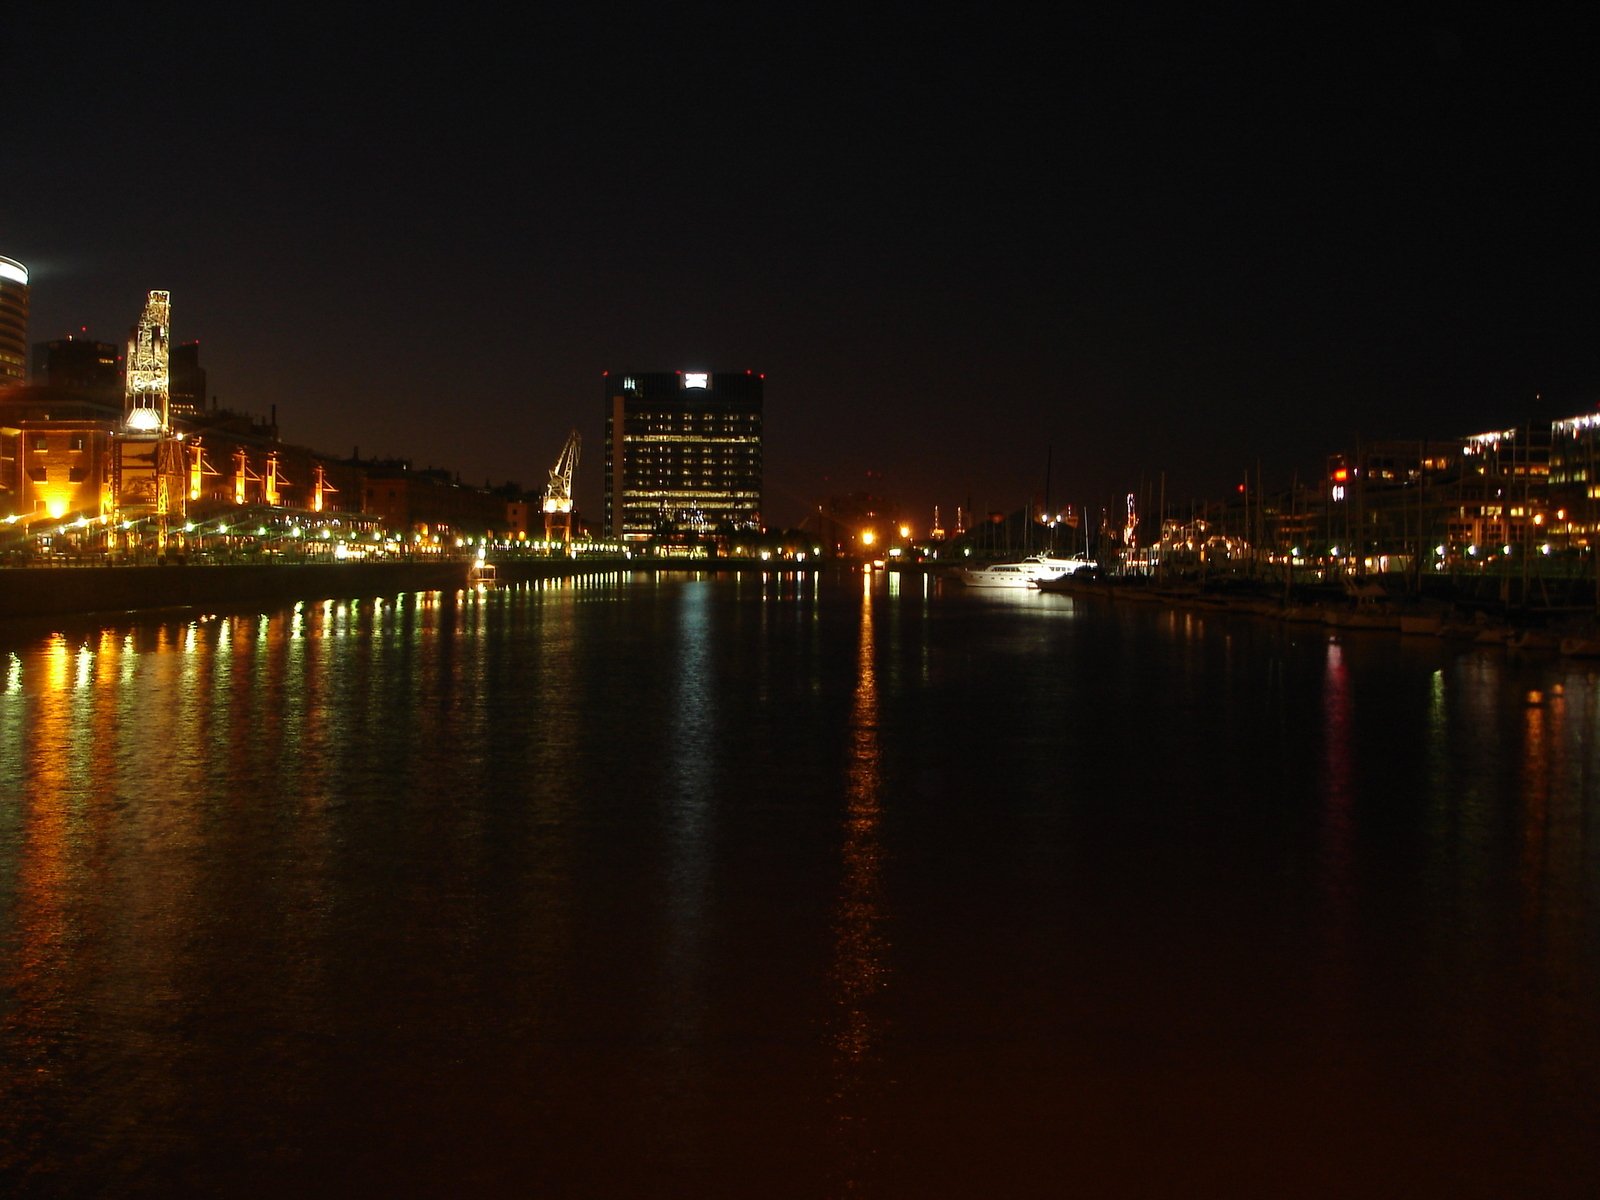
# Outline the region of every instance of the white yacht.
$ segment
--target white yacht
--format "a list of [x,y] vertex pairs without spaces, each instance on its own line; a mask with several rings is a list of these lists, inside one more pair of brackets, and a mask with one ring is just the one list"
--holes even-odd
[[959,577],[964,584],[971,587],[1035,588],[1035,575],[1020,563],[998,563],[979,568],[967,568],[960,571]]
[[1094,566],[1090,560],[1078,557],[1062,558],[1044,555],[1033,555],[1016,562],[990,564],[984,567],[964,569],[959,575],[967,586],[984,587],[1034,588],[1040,579],[1056,579],[1071,574],[1081,568]]

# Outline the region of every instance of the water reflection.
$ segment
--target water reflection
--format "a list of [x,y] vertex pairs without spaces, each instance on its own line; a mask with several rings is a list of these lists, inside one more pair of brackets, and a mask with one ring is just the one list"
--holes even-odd
[[[598,1177],[630,1151],[674,1194],[742,1194],[756,1178],[797,1194],[940,1194],[941,1139],[1005,1144],[1046,1178],[1057,1132],[1083,1128],[1087,1178],[1162,1141],[1133,1124],[1155,1095],[1216,1099],[1217,1129],[1251,1128],[1333,1163],[1345,1138],[1391,1149],[1413,1134],[1432,1165],[1474,1148],[1449,1122],[1524,1123],[1531,1158],[1592,1133],[1600,977],[1594,880],[1600,876],[1600,682],[1566,664],[1318,636],[1061,603],[1008,605],[881,578],[659,581],[632,577],[470,595],[304,604],[292,610],[136,622],[24,640],[0,664],[0,1165],[44,1159],[74,1195],[112,1186],[119,1170],[236,1194],[261,1163],[326,1185],[357,1143],[383,1184],[444,1180],[483,1145],[515,1155],[546,1194],[626,1194]],[[485,1193],[511,1189],[484,1155]],[[1020,787],[985,787],[998,760]],[[904,803],[923,764],[939,778]],[[918,1160],[920,1189],[896,1175]]]
[[667,839],[667,918],[662,935],[662,990],[656,998],[668,1042],[676,1057],[674,1082],[685,1110],[682,1118],[691,1123],[705,1101],[703,1066],[706,958],[709,934],[714,805],[714,758],[722,738],[717,660],[719,635],[711,581],[697,579],[675,590],[674,673],[668,744],[670,803],[664,820]]
[[874,1061],[881,1048],[882,1024],[877,998],[887,985],[886,944],[882,934],[881,743],[871,575],[863,578],[855,685],[850,716],[845,777],[845,814],[841,852],[843,877],[834,917],[834,959],[831,973],[835,1011],[833,1027],[835,1132],[839,1141],[841,1184],[846,1191],[863,1185],[870,1169],[876,1132],[870,1117],[874,1099]]
[[1323,759],[1321,772],[1324,821],[1324,849],[1325,889],[1331,897],[1343,893],[1350,861],[1356,760],[1358,749],[1355,733],[1352,688],[1343,648],[1339,642],[1330,639],[1327,644],[1322,696]]
[[[3,877],[12,892],[0,959],[0,995],[11,1000],[1,1008],[0,1031],[11,1050],[0,1073],[0,1112],[26,1111],[45,1090],[55,1051],[66,1036],[70,1017],[53,1002],[52,990],[72,977],[71,945],[81,933],[71,908],[69,880],[80,862],[67,775],[73,708],[68,685],[71,652],[63,635],[54,634],[42,652],[43,687],[32,690],[27,735],[34,746],[49,750],[25,755],[18,771],[20,811],[15,842],[26,851],[14,865],[8,861]],[[11,1165],[0,1154],[0,1169]]]

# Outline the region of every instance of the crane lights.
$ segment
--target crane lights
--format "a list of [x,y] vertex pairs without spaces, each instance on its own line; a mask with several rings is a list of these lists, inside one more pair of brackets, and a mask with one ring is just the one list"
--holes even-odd
[[168,342],[170,323],[170,292],[152,289],[148,294],[139,322],[129,342],[126,369],[126,402],[125,423],[131,431],[159,433],[167,429],[170,386]]
[[552,541],[555,528],[561,528],[563,541],[570,541],[572,532],[573,494],[574,482],[581,445],[580,433],[574,428],[569,434],[553,468],[549,471],[549,480],[543,496],[542,509],[545,515],[545,541]]

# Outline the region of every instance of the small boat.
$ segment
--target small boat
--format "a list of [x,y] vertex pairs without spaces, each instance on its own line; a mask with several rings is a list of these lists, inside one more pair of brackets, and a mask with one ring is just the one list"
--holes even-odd
[[1430,636],[1438,637],[1442,633],[1444,622],[1443,615],[1436,613],[1426,614],[1402,614],[1399,619],[1399,631],[1405,635]]
[[1281,613],[1281,619],[1288,623],[1311,624],[1324,624],[1325,612],[1321,605],[1309,604],[1293,604],[1285,606]]
[[1558,651],[1562,640],[1560,634],[1550,629],[1538,628],[1524,628],[1512,634],[1508,641],[1509,648],[1521,651]]
[[1352,608],[1329,608],[1324,612],[1323,624],[1343,629],[1400,630],[1400,618],[1398,614],[1376,607],[1356,607]]
[[1589,658],[1600,657],[1600,636],[1579,634],[1574,634],[1562,638],[1559,644],[1559,651],[1563,656]]
[[496,566],[482,559],[476,559],[469,568],[467,583],[469,587],[485,590],[492,590],[499,586]]

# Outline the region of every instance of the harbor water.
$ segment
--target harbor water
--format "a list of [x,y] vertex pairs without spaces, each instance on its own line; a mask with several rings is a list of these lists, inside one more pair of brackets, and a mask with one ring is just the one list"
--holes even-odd
[[635,1196],[1593,1195],[1600,1175],[1600,678],[1582,662],[1488,647],[1024,592],[966,590],[931,576],[839,573],[593,577],[470,591],[0,627],[0,1192],[10,1196],[333,1194]]

